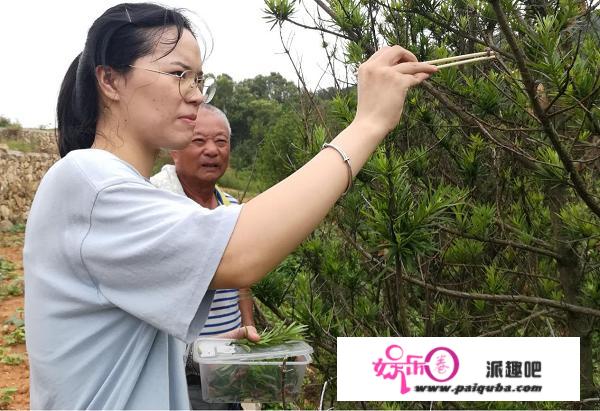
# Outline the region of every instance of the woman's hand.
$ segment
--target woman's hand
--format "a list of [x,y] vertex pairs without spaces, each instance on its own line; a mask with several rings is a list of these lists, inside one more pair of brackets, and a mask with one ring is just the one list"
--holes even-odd
[[358,102],[356,116],[354,122],[371,129],[375,128],[385,135],[399,123],[406,95],[409,88],[418,84],[428,78],[430,74],[437,71],[437,67],[424,63],[419,63],[413,54],[398,45],[391,47],[384,47],[376,52],[365,62],[360,65],[358,72]]
[[260,340],[260,336],[254,326],[244,326],[237,329],[218,335],[218,338],[242,339],[246,339],[252,342],[257,342]]

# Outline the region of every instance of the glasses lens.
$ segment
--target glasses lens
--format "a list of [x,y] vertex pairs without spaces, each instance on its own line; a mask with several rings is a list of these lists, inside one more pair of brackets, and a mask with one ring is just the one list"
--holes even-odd
[[180,78],[179,85],[179,90],[182,97],[185,98],[196,88],[196,73],[190,70],[188,70],[183,72]]
[[216,80],[213,75],[204,75],[203,80],[199,86],[201,90],[204,97],[204,103],[207,104],[211,101],[214,96],[216,92],[217,85]]

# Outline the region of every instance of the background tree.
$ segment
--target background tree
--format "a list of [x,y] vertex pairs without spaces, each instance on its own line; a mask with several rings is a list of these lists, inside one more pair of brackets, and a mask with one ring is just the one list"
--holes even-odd
[[[573,0],[548,1],[408,0],[316,0],[311,24],[297,19],[298,2],[291,0],[265,0],[265,9],[274,27],[291,24],[321,31],[335,82],[336,94],[302,92],[300,109],[265,138],[261,148],[291,167],[272,170],[271,179],[280,179],[304,162],[353,118],[355,85],[346,81],[346,71],[351,73],[375,50],[386,44],[403,44],[422,61],[492,48],[499,57],[495,62],[443,69],[409,95],[401,122],[361,172],[351,193],[342,199],[326,223],[270,276],[255,288],[258,296],[279,318],[299,320],[309,326],[321,382],[335,382],[335,336],[576,336],[581,338],[581,373],[582,407],[596,407],[600,380],[600,274],[600,183],[598,177],[600,162],[600,40],[598,3]],[[532,403],[504,403],[507,408],[566,408],[573,404]],[[439,403],[437,407],[486,408],[488,403]],[[360,404],[374,409],[392,404]],[[393,405],[417,409],[422,404]],[[341,65],[344,72],[340,77],[334,68]],[[333,389],[328,398],[334,405]]]
[[237,169],[249,168],[255,161],[257,154],[257,150],[264,140],[264,134],[277,121],[284,111],[292,111],[298,95],[296,86],[277,73],[272,73],[268,76],[259,75],[251,79],[235,82],[226,74],[218,75],[217,82],[218,92],[211,103],[223,110],[228,117],[232,128],[231,140],[233,153],[232,164]]

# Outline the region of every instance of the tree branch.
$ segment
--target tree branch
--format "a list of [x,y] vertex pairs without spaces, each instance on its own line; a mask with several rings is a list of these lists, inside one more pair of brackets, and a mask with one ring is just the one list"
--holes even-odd
[[554,251],[540,248],[507,240],[489,238],[485,238],[460,232],[443,226],[437,226],[442,230],[447,232],[453,234],[466,238],[472,239],[483,242],[488,242],[500,245],[503,245],[525,250],[531,252],[538,254],[541,254],[556,259],[558,262],[561,258],[560,254],[559,254]]
[[446,106],[446,108],[456,115],[465,123],[478,128],[485,137],[499,146],[516,155],[516,157],[526,168],[535,170],[537,168],[534,161],[526,155],[513,146],[509,142],[503,141],[493,136],[474,116],[468,115],[462,110],[461,110],[442,93],[435,89],[436,88],[427,81],[423,81],[421,84],[425,89],[428,92]]
[[509,324],[497,330],[481,334],[480,337],[487,337],[496,335],[501,334],[505,332],[522,324],[529,322],[530,320],[540,316],[543,316],[557,311],[549,308],[548,310],[539,311],[532,314],[518,321]]
[[352,41],[352,39],[346,35],[342,33],[335,32],[327,29],[323,27],[315,27],[306,25],[302,23],[297,22],[289,18],[288,18],[283,21],[286,21],[292,24],[302,28],[323,32],[339,37],[343,38],[347,40]]
[[[596,317],[600,317],[600,310],[568,303],[537,297],[518,295],[484,294],[482,293],[471,293],[453,290],[437,286],[409,276],[403,275],[403,279],[406,281],[424,288],[438,292],[438,293],[458,298],[472,300],[481,300],[499,302],[509,302],[518,303],[537,304],[577,313],[588,315]],[[378,263],[380,262],[368,252],[361,247],[355,240],[340,227],[338,226],[344,237],[365,259]],[[395,274],[394,269],[386,266],[384,269],[389,272]]]
[[539,120],[565,168],[569,174],[575,190],[591,211],[600,217],[600,204],[597,203],[587,190],[585,183],[575,167],[570,157],[560,142],[560,138],[548,116],[545,110],[541,105],[536,95],[536,85],[526,65],[526,57],[522,49],[518,46],[517,41],[509,25],[499,0],[491,0],[491,4],[495,12],[501,30],[506,37],[508,43],[514,55],[516,63],[524,82],[526,91],[530,99],[534,111]]

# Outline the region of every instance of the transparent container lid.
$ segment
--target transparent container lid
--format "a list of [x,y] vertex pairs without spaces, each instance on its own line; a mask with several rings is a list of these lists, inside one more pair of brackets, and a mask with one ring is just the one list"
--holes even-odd
[[199,338],[193,344],[193,352],[194,360],[200,364],[228,363],[266,361],[273,359],[280,359],[288,357],[307,356],[313,353],[313,348],[305,342],[297,340],[287,342],[283,344],[265,347],[255,346],[250,346],[248,351],[247,346],[246,348],[233,343],[239,340],[230,339],[208,338]]

